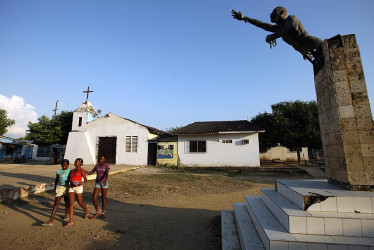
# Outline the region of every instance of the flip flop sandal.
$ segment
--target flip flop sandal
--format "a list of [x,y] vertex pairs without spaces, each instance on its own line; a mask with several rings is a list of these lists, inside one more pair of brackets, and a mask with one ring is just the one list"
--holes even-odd
[[64,227],[67,228],[65,227],[69,227],[75,224],[72,222],[67,223]]
[[96,218],[99,214],[100,210],[96,211],[96,212],[92,217],[92,219],[96,219]]

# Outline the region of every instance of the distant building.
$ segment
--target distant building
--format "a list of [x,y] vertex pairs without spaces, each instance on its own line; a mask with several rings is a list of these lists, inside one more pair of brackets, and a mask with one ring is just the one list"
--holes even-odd
[[95,119],[96,114],[90,102],[87,101],[81,104],[79,108],[73,112],[72,130],[69,134],[65,154],[65,158],[72,162],[77,158],[82,158],[85,164],[96,164],[97,160],[100,155],[105,155],[108,163],[113,164],[140,165],[156,165],[157,143],[148,142],[149,140],[166,132],[147,126],[138,123],[128,119],[120,117],[114,114],[110,113],[99,118]]
[[38,147],[30,142],[32,141],[19,140],[4,136],[0,136],[0,159],[14,159],[20,156],[26,157],[24,158],[27,159],[31,159],[33,158],[33,154],[37,148]]
[[258,133],[265,131],[262,128],[252,124],[246,120],[240,120],[238,121],[219,121],[197,122],[188,125],[175,131],[175,134],[178,135],[178,149],[179,163],[181,167],[260,167],[259,144]]

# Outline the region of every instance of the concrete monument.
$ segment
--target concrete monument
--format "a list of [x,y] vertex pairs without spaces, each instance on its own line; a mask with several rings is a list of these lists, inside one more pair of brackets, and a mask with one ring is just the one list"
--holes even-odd
[[315,83],[319,113],[320,128],[325,159],[327,177],[330,182],[350,190],[372,190],[374,187],[374,129],[372,117],[361,59],[359,49],[354,35],[341,36],[338,36],[325,40],[323,45],[324,65],[321,69],[315,69]]
[[283,7],[276,7],[271,14],[270,18],[274,25],[244,16],[239,12],[232,10],[233,18],[247,22],[273,33],[267,36],[265,41],[271,44],[275,44],[275,39],[280,37],[303,55],[304,59],[307,59],[313,63],[315,76],[315,81],[321,133],[324,153],[326,161],[326,167],[327,177],[330,182],[350,190],[369,190],[374,188],[374,130],[367,90],[362,67],[359,49],[354,35],[334,37],[323,42],[318,38],[308,34],[296,16],[291,15],[287,16],[287,10]]
[[354,35],[342,36],[338,35],[322,42],[317,38],[309,36],[296,17],[287,15],[284,7],[277,7],[271,15],[271,21],[277,25],[271,25],[243,16],[240,12],[232,11],[233,17],[247,22],[274,33],[266,37],[266,41],[272,45],[275,39],[280,37],[313,63],[315,84],[322,141],[325,158],[327,180],[276,180],[275,189],[260,189],[260,196],[246,196],[245,203],[234,203],[234,211],[222,211],[222,249],[229,249],[369,249],[374,249],[374,191],[374,176],[374,127],[358,45]]

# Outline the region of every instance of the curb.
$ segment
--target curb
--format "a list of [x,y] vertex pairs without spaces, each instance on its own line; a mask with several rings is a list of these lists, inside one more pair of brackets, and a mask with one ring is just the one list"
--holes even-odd
[[[4,199],[16,200],[21,198],[25,198],[29,196],[30,195],[37,194],[54,189],[54,183],[40,183],[42,184],[38,184],[29,186],[14,188],[0,188],[0,202]],[[142,167],[132,167],[134,168],[123,169],[110,172],[109,175],[110,175],[137,169]],[[91,174],[93,175],[87,176],[87,180],[95,180],[96,178],[96,174]]]

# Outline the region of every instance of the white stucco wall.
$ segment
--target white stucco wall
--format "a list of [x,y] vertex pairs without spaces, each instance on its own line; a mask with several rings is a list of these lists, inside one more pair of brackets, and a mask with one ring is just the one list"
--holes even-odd
[[92,154],[92,153],[89,148],[89,144],[87,140],[86,133],[84,132],[70,132],[69,134],[65,152],[64,158],[69,160],[71,162],[69,163],[74,163],[75,159],[80,158],[84,159],[83,160],[84,164],[94,164],[95,160],[95,154]]
[[[203,135],[178,135],[178,152],[180,159],[180,166],[201,167],[228,167],[232,166],[241,167],[256,167],[260,166],[258,134],[246,134],[229,133],[225,134]],[[188,141],[192,140],[206,140],[206,153],[188,153]],[[232,143],[222,143],[222,140],[232,140]],[[243,144],[242,141],[244,139],[250,140],[248,144]]]
[[[291,151],[287,148],[282,146],[271,147],[267,152],[260,154],[260,158],[261,160],[265,160],[272,161],[270,160],[290,161],[298,161],[297,155],[297,151]],[[308,149],[307,147],[303,147],[301,152],[300,153],[300,157],[302,161],[306,160],[307,161],[309,160],[308,153]]]
[[[116,150],[116,164],[137,165],[147,165],[148,149],[148,143],[149,133],[147,128],[141,125],[117,116],[113,114],[109,114],[109,118],[105,116],[88,123],[87,126],[86,132],[70,132],[68,142],[66,149],[65,158],[76,160],[75,158],[80,157],[84,160],[85,164],[94,164],[96,160],[96,145],[98,137],[117,137]],[[138,136],[137,152],[126,152],[126,136]]]

